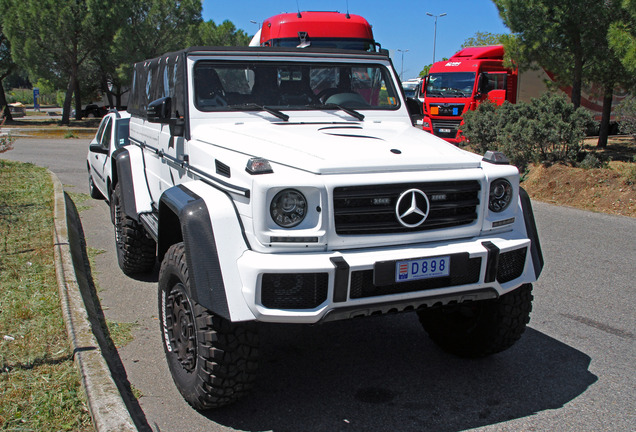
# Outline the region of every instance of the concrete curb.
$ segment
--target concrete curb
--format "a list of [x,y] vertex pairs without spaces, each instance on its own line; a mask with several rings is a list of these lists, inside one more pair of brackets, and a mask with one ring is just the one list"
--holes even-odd
[[67,221],[67,209],[63,187],[56,175],[49,171],[54,185],[54,243],[56,272],[60,297],[61,307],[76,365],[80,373],[94,427],[98,432],[115,431],[119,432],[138,431],[134,423],[111,374],[91,327],[73,263],[69,235],[70,226]]

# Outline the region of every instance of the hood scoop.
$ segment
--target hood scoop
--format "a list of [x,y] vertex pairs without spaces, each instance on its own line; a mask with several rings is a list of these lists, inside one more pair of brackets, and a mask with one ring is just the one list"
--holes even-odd
[[376,136],[367,135],[360,132],[364,129],[360,126],[355,126],[330,126],[317,129],[322,133],[327,135],[341,137],[362,138],[380,140],[384,141],[383,139]]

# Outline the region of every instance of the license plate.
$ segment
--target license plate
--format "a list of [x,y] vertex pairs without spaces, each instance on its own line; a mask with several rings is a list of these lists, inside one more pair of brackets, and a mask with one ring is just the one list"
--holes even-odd
[[439,131],[439,133],[450,133],[451,131],[451,129],[444,128],[440,128]]
[[409,281],[433,278],[449,276],[450,272],[450,256],[440,256],[442,257],[423,258],[400,261],[396,262],[395,269],[395,282],[405,282]]

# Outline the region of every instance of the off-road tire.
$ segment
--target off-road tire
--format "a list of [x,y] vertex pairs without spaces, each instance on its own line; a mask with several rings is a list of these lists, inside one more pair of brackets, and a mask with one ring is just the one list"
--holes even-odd
[[420,322],[431,338],[436,344],[446,351],[461,357],[474,358],[482,357],[497,353],[509,348],[519,339],[525,330],[532,307],[532,284],[526,284],[497,299],[441,306],[418,312]]
[[212,313],[194,300],[191,292],[189,275],[183,243],[178,243],[169,248],[162,262],[159,277],[159,306],[161,331],[166,358],[175,384],[179,391],[187,402],[197,410],[206,410],[216,408],[232,403],[248,393],[252,386],[256,376],[258,349],[258,336],[255,323],[233,323]]
[[114,226],[116,247],[118,263],[123,272],[128,275],[151,272],[154,267],[156,262],[156,242],[147,235],[143,227],[133,219],[124,214],[121,204],[121,188],[118,182],[113,192],[110,205],[114,216]]

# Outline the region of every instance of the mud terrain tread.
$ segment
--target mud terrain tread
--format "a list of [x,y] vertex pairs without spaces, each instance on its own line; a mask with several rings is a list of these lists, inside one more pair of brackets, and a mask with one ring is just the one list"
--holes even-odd
[[112,204],[114,207],[114,224],[117,255],[120,268],[125,274],[130,275],[150,272],[154,268],[156,261],[156,243],[152,238],[148,237],[143,227],[134,220],[123,214],[122,208],[120,204],[121,198],[121,191],[120,184],[117,184],[113,193]]
[[[258,337],[254,323],[232,323],[225,319],[215,315],[192,299],[189,294],[189,300],[193,307],[195,319],[197,360],[193,373],[188,374],[180,365],[174,353],[168,351],[164,339],[164,347],[175,384],[186,401],[197,410],[206,410],[216,408],[233,403],[250,391],[256,378],[258,351]],[[179,281],[189,290],[190,283],[183,242],[170,247],[162,263],[159,279],[160,287],[159,298],[160,308],[162,292]],[[160,310],[163,317],[166,311]]]
[[458,305],[449,305],[419,312],[418,316],[422,325],[434,342],[446,351],[461,357],[475,358],[491,355],[506,350],[519,340],[529,322],[532,308],[532,284],[526,284],[497,299]]

